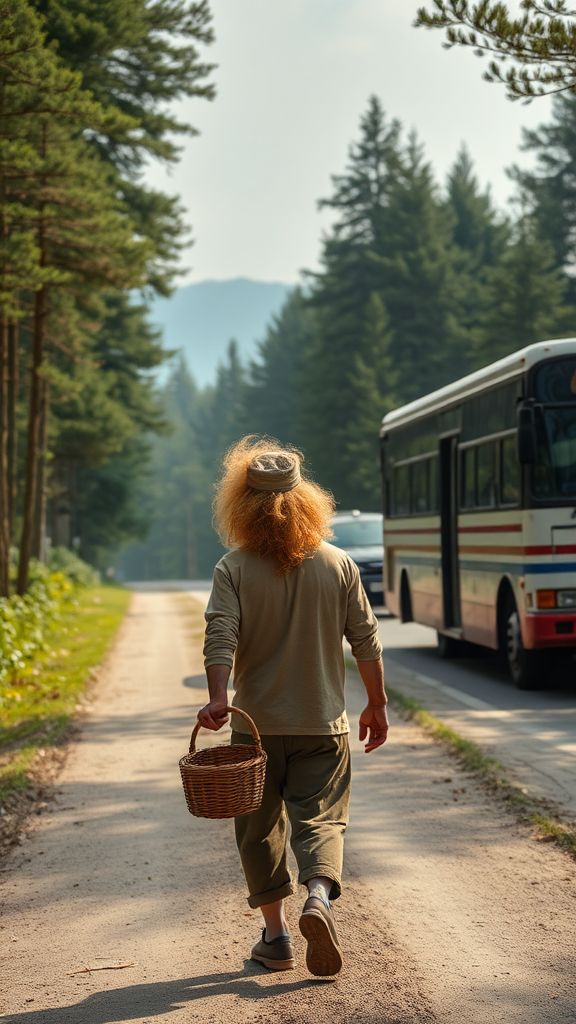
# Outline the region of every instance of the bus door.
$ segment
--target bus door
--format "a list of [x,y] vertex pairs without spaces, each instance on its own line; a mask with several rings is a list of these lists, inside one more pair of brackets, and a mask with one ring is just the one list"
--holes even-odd
[[444,629],[459,628],[461,624],[458,570],[457,503],[458,488],[457,483],[458,451],[457,447],[458,439],[457,434],[440,439],[440,507],[441,529],[441,557]]

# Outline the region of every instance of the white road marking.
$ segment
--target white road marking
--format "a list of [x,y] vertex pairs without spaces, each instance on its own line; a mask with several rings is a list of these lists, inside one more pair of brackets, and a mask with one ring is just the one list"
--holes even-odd
[[[572,757],[576,757],[576,745],[564,734],[555,730],[544,731],[541,721],[536,725],[518,720],[518,713],[510,710],[500,709],[478,698],[457,689],[429,676],[411,671],[400,662],[388,655],[387,659],[410,673],[414,680],[438,691],[476,712],[481,712],[483,717],[501,722],[519,733],[533,738],[557,751],[568,755]],[[576,709],[571,709],[570,718],[576,718]],[[547,713],[543,710],[540,715],[545,717]]]
[[458,701],[466,706],[478,711],[497,711],[495,707],[484,701],[430,677],[416,672],[413,677],[418,681],[433,688]]

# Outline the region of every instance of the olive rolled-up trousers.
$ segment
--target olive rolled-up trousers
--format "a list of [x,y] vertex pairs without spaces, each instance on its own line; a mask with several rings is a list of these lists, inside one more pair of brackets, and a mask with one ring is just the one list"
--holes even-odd
[[[350,788],[350,759],[348,735],[293,736],[263,735],[260,740],[268,756],[262,805],[258,810],[235,818],[236,839],[249,892],[248,903],[253,909],[274,902],[294,893],[294,889],[287,861],[287,817],[291,827],[290,843],[298,865],[298,881],[302,884],[315,877],[322,876],[332,880],[331,900],[340,896],[344,833],[348,820]],[[232,743],[254,743],[251,735],[233,731]]]

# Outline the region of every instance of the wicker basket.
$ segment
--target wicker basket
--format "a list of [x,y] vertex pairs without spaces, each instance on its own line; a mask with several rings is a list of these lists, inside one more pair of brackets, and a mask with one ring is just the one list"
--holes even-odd
[[223,745],[196,751],[195,744],[201,725],[197,723],[192,733],[189,752],[178,762],[188,809],[193,815],[206,818],[219,819],[234,817],[256,811],[262,803],[267,754],[263,749],[258,731],[252,719],[238,708],[228,707],[227,711],[242,716],[249,725],[255,745],[243,744]]

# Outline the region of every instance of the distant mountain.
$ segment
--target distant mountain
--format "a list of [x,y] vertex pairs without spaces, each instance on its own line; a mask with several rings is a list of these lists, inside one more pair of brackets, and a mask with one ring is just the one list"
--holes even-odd
[[266,326],[273,314],[278,312],[292,286],[280,283],[237,278],[223,281],[209,280],[184,286],[176,290],[170,299],[155,299],[151,307],[151,320],[163,328],[165,348],[184,351],[187,362],[198,383],[203,385],[213,380],[218,362],[222,360],[231,339],[237,339],[243,359],[254,354],[257,341],[263,338]]

